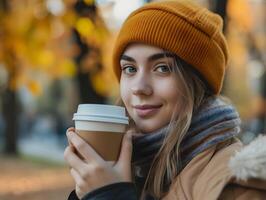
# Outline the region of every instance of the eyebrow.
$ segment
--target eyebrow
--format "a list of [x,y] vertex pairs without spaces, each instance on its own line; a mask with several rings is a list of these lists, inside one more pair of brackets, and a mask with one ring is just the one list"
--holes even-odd
[[[161,53],[157,53],[152,55],[148,57],[148,61],[150,62],[155,60],[167,57],[172,57],[170,58],[174,57],[174,54],[173,54],[169,52],[165,52]],[[121,56],[121,60],[124,60],[132,62],[136,62],[134,58],[131,57],[124,54]]]

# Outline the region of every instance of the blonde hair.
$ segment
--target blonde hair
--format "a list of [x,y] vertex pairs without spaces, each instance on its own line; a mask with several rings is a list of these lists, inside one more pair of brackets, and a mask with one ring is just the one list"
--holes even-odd
[[[178,113],[173,113],[172,118],[169,124],[168,128],[168,132],[159,151],[156,155],[153,161],[144,185],[140,199],[144,199],[146,192],[151,195],[158,199],[163,197],[166,193],[165,187],[168,188],[174,179],[178,174],[178,170],[177,166],[181,166],[180,155],[180,146],[181,142],[188,130],[191,123],[192,116],[194,111],[200,106],[207,97],[213,94],[204,80],[194,69],[193,67],[186,63],[181,59],[175,55],[173,70],[182,86],[178,86],[182,92],[180,100],[182,105]],[[119,105],[123,104],[120,99]],[[132,118],[130,123],[133,123]]]

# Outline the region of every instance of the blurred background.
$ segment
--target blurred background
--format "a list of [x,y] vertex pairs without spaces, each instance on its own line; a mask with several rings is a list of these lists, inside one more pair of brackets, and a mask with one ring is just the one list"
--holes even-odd
[[[114,104],[118,94],[118,85],[111,68],[111,53],[115,37],[122,23],[131,11],[150,1],[138,0],[0,0],[0,200],[42,200],[47,199],[64,200],[75,186],[63,159],[63,151],[67,144],[65,133],[67,128],[73,125],[72,116],[79,103],[103,103]],[[240,138],[246,145],[257,136],[266,132],[266,0],[193,0],[222,16],[224,20],[224,32],[229,43],[231,57],[222,94],[230,98],[239,111],[243,122]]]

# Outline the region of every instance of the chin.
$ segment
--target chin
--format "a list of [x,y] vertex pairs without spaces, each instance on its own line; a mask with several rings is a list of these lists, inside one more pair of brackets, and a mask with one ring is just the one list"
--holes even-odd
[[164,127],[168,124],[169,124],[169,121],[167,120],[156,119],[148,120],[138,118],[134,120],[136,125],[137,125],[137,128],[143,133],[147,134],[158,130]]
[[143,133],[147,134],[155,131],[159,129],[161,127],[156,126],[152,124],[141,124],[141,122],[139,127],[138,125],[139,130]]
[[152,118],[141,118],[136,115],[133,115],[133,120],[135,123],[138,129],[139,130],[143,133],[147,134],[155,131],[163,127],[168,123],[170,123],[166,121],[168,120],[163,120],[160,118],[157,117],[159,116]]

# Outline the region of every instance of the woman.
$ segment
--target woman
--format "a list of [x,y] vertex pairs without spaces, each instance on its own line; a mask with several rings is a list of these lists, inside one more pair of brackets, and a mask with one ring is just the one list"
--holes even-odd
[[[122,103],[126,108],[131,120],[130,127],[123,140],[120,156],[117,162],[112,166],[104,161],[97,153],[76,134],[74,128],[67,129],[67,134],[70,144],[65,151],[65,158],[71,168],[71,174],[75,181],[76,185],[75,191],[70,194],[69,199],[98,200],[107,199],[126,200],[149,199],[177,200],[190,199],[202,200],[209,199],[264,199],[266,194],[266,182],[258,178],[265,177],[265,160],[256,163],[256,169],[261,169],[250,174],[246,168],[238,165],[242,154],[229,162],[230,158],[242,147],[241,142],[235,138],[240,129],[240,120],[237,112],[231,104],[226,99],[219,96],[221,90],[228,57],[227,45],[222,32],[222,22],[221,18],[207,10],[187,1],[165,1],[145,5],[131,14],[124,23],[116,41],[113,58],[114,64],[114,70],[120,82],[120,90]],[[261,145],[263,150],[259,157],[265,156],[265,145]],[[83,161],[76,155],[75,150],[84,157]],[[259,143],[265,143],[264,137]],[[239,169],[242,173],[238,174]]]

